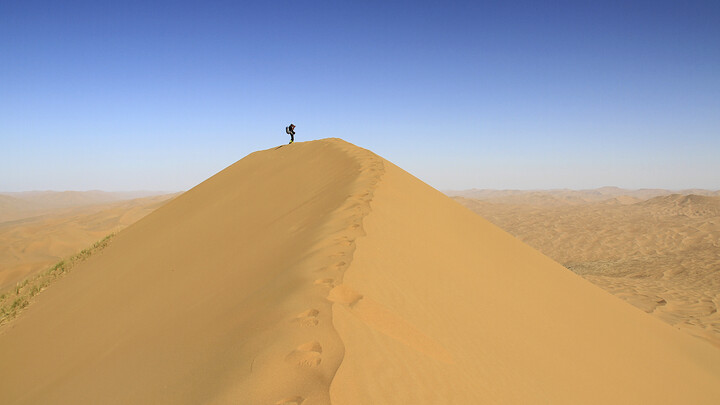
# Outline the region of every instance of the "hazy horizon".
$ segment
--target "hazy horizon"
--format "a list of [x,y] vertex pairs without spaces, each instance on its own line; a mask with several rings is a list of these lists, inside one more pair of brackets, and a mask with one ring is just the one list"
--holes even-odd
[[[473,187],[465,189],[450,189],[438,188],[438,190],[444,193],[451,193],[473,191],[510,191],[529,192],[562,191],[566,190],[571,191],[591,191],[606,188],[615,188],[627,191],[656,190],[661,190],[673,192],[679,192],[697,190],[720,192],[720,188],[701,188],[695,187],[673,188],[642,187],[640,188],[626,188],[606,185],[606,186],[587,188],[565,188],[561,187],[545,188],[483,188]],[[48,190],[30,190],[12,191],[0,190],[0,195],[4,195],[34,193],[48,193],[77,192],[84,193],[95,192],[125,194],[130,194],[135,193],[146,196],[180,193],[190,190],[116,190],[91,189],[87,190]]]

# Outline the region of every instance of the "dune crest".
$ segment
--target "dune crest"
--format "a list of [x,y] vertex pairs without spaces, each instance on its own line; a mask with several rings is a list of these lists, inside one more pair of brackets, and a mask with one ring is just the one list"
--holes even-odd
[[720,352],[658,321],[600,290],[375,154],[337,139],[292,144],[251,154],[122,231],[102,254],[91,258],[38,297],[38,301],[0,331],[0,403],[211,404],[238,403],[296,405],[337,404],[538,403],[611,403],[615,402],[714,403],[720,399]]

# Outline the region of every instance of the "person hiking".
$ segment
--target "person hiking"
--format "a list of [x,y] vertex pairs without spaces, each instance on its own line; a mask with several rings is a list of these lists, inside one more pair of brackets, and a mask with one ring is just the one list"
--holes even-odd
[[286,134],[290,135],[291,139],[289,143],[290,144],[292,144],[294,141],[294,137],[295,133],[294,130],[295,126],[294,124],[290,124],[287,128],[286,126]]

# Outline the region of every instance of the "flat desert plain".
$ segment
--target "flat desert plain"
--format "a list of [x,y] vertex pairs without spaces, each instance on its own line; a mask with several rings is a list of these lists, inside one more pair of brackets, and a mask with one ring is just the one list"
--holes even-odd
[[167,194],[135,198],[140,193],[110,193],[97,191],[81,192],[33,192],[0,194],[0,294],[27,277],[46,269],[62,259],[76,253],[109,234],[120,230],[143,217],[172,198],[176,194]]
[[376,154],[338,139],[294,143],[252,153],[119,232],[109,245],[37,295],[18,317],[0,328],[0,404],[273,404],[278,405],[359,404],[519,404],[720,403],[720,350],[649,315],[596,286]]
[[579,191],[561,190],[532,192],[480,190],[457,193],[471,197],[454,197],[457,201],[593,283],[660,319],[720,347],[720,315],[717,310],[720,305],[720,197],[718,192],[705,190],[686,190],[675,192],[664,190],[625,190],[610,187],[602,189]]

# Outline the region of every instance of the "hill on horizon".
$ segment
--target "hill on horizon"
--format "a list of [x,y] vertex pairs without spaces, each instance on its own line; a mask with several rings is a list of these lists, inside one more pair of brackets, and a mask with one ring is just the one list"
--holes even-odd
[[376,154],[335,138],[294,144],[252,153],[118,233],[110,245],[39,295],[18,318],[0,328],[0,403],[153,404],[237,403],[291,405],[337,404],[594,403],[681,403],[710,404],[720,402],[720,351],[667,325],[601,290]]

